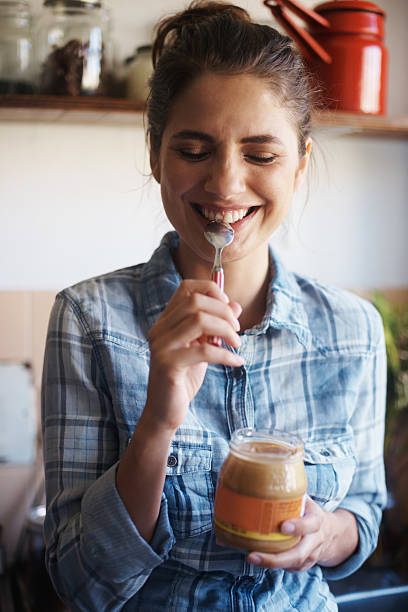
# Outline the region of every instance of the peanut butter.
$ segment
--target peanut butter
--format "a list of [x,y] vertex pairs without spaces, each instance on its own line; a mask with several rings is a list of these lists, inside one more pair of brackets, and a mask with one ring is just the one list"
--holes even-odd
[[303,459],[304,454],[302,441],[297,437],[284,432],[268,430],[241,429],[234,432],[230,444],[230,451],[221,469],[217,486],[214,514],[214,529],[218,538],[230,546],[248,551],[277,552],[289,549],[297,543],[299,537],[288,536],[280,533],[280,525],[284,520],[301,516],[303,512],[304,500],[307,485]]

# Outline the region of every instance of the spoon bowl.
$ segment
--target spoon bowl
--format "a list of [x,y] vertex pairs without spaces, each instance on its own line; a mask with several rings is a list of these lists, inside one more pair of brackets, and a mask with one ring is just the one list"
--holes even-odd
[[223,248],[231,244],[234,238],[234,231],[230,225],[226,223],[218,221],[212,221],[205,227],[204,235],[207,240],[215,249],[215,255],[213,271],[216,267],[221,269],[221,256]]

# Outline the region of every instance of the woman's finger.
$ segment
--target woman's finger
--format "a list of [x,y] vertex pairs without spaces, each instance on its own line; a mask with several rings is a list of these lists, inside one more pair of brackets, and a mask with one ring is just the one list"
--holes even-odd
[[295,519],[291,519],[282,523],[281,528],[281,532],[286,535],[297,536],[303,537],[309,533],[313,533],[319,530],[321,526],[322,522],[322,518],[319,514],[312,512],[308,513],[307,511],[301,518]]
[[219,317],[202,311],[198,311],[187,315],[178,322],[178,324],[171,328],[168,327],[162,328],[162,335],[157,335],[157,330],[155,336],[151,335],[151,344],[153,352],[160,349],[160,347],[165,347],[169,352],[181,348],[191,347],[191,345],[203,336],[216,335],[224,338],[227,344],[235,348],[239,347],[241,343],[239,336],[228,321]]
[[176,367],[182,368],[195,365],[203,362],[220,364],[231,367],[239,367],[244,363],[244,359],[240,355],[222,347],[216,347],[206,342],[207,343],[198,343],[194,346],[187,348],[182,348],[172,351],[169,355],[172,367]]
[[314,565],[317,561],[318,557],[319,543],[314,535],[310,535],[303,538],[299,543],[289,550],[278,553],[272,554],[253,552],[248,555],[248,561],[253,564],[272,569],[278,569],[277,568],[294,571],[301,571],[309,564]]
[[221,290],[215,282],[211,280],[184,279],[180,284],[178,288],[170,300],[168,306],[173,305],[177,305],[180,301],[192,294],[197,293],[211,297],[227,303],[229,302],[229,300],[225,293]]
[[270,555],[256,552],[252,553],[248,556],[248,560],[252,563],[270,568],[281,568],[290,571],[303,571],[314,565],[318,562],[324,541],[324,531],[323,526],[326,514],[319,505],[309,497],[306,497],[305,512],[302,518],[288,520],[282,523],[281,528],[282,533],[293,536],[300,536],[300,541],[292,548],[286,551]]
[[[169,305],[158,320],[152,331],[153,334],[162,332],[163,327],[170,329],[174,328],[180,324],[180,322],[189,316],[199,312],[207,313],[225,320],[232,326],[235,331],[239,331],[240,327],[238,320],[234,313],[234,310],[225,302],[203,294],[197,293],[192,293],[184,297],[175,304]],[[239,312],[239,307],[234,306],[235,310]]]

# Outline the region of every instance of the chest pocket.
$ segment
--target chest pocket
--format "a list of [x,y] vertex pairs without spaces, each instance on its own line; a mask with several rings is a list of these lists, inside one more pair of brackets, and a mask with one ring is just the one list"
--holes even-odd
[[164,487],[164,492],[167,498],[169,519],[176,536],[185,537],[195,536],[211,529],[214,497],[214,487],[211,476],[212,450],[210,445],[203,443],[191,443],[174,441],[171,446],[169,454]]
[[348,492],[356,467],[356,462],[351,438],[347,437],[339,438],[334,442],[325,440],[305,442],[305,467],[308,483],[307,494],[326,510],[331,511],[337,507]]

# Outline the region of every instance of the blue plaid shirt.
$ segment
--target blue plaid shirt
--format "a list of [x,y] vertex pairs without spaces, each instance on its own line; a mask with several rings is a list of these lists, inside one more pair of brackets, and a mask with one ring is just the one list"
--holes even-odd
[[[149,365],[148,333],[181,281],[170,254],[177,245],[177,233],[167,234],[149,262],[78,283],[58,294],[50,319],[45,358],[43,388],[43,423],[47,503],[45,524],[46,562],[56,590],[71,609],[87,612],[119,611],[271,611],[329,611],[338,609],[325,578],[341,578],[356,570],[375,548],[381,512],[386,496],[382,455],[385,394],[385,349],[380,315],[369,303],[345,292],[290,273],[271,249],[274,274],[270,287],[266,313],[262,323],[243,333],[240,351],[246,362],[240,369],[209,364],[204,382],[171,445],[159,519],[151,544],[141,538],[115,487],[115,471],[145,405]],[[360,537],[357,552],[334,569],[317,566],[299,573],[265,569],[248,564],[244,553],[217,545],[212,528],[213,501],[218,472],[228,452],[228,443],[234,429],[249,426],[275,428],[297,433],[304,441],[309,494],[328,512],[340,506],[356,514]]]

